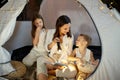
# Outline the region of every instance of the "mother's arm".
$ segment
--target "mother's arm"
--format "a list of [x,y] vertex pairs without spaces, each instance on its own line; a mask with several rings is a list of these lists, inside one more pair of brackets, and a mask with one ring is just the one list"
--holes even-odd
[[56,37],[57,38],[53,39],[51,43],[49,44],[48,45],[48,50],[50,50],[56,43],[60,41],[60,39]]

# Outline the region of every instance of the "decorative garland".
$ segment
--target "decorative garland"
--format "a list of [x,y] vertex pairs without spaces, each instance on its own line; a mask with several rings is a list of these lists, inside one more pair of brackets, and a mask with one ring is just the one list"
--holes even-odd
[[110,9],[115,8],[119,11],[120,14],[120,1],[118,0],[100,0],[104,3],[108,5],[106,6]]

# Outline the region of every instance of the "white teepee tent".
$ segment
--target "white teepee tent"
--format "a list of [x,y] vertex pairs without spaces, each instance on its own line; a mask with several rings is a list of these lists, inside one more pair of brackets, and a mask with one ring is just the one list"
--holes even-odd
[[[72,23],[73,23],[72,27],[71,27],[73,31],[71,31],[75,34],[77,34],[75,29],[77,29],[79,32],[85,33],[84,31],[82,28],[78,28],[75,26],[81,27],[81,24],[84,23],[83,27],[85,24],[90,27],[94,27],[94,25],[89,23],[88,21],[90,20],[87,18],[88,20],[82,20],[86,17],[85,15],[83,19],[83,14],[86,14],[82,9],[86,9],[86,13],[88,11],[89,15],[90,15],[92,20],[93,20],[95,25],[96,25],[96,29],[97,29],[101,40],[102,52],[102,58],[100,64],[98,68],[93,75],[88,78],[88,80],[116,80],[120,79],[120,75],[119,77],[120,72],[119,68],[120,66],[120,62],[119,53],[120,47],[119,43],[120,39],[119,33],[120,35],[120,17],[119,13],[116,12],[115,9],[110,10],[106,7],[107,6],[100,1],[102,0],[44,0],[41,6],[40,12],[39,13],[45,18],[46,26],[50,28],[54,27],[55,23],[57,17],[62,14],[66,14],[72,19]],[[93,30],[93,34],[89,33],[91,31],[87,30],[85,31],[89,31],[86,33],[88,34],[94,38],[95,32],[95,30]],[[76,8],[77,5],[80,9]],[[83,12],[85,13],[82,14],[82,12]],[[99,39],[98,37],[96,38]],[[83,32],[81,31],[83,30]],[[98,41],[100,40],[96,40]],[[97,45],[99,45],[98,43]],[[79,4],[76,4],[77,3]]]

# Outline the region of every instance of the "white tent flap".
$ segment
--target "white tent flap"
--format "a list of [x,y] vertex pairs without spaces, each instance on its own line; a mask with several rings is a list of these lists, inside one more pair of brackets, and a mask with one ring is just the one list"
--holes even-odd
[[24,7],[26,3],[26,0],[21,0],[23,1],[19,0],[12,0],[8,1],[1,9],[0,7],[0,56],[1,54],[0,59],[0,63],[2,63],[6,62],[10,60],[10,56],[9,52],[5,50],[2,46],[5,42],[9,40],[9,39],[13,33],[16,21],[17,16],[20,14]]
[[16,21],[17,16],[20,14],[24,7],[27,1],[25,0],[10,0],[1,8],[0,9],[0,76],[3,75],[5,75],[9,73],[14,70],[14,69],[8,61],[12,60],[11,59],[11,56],[9,52],[4,48],[1,46],[6,43],[5,42],[9,40],[9,39],[13,33]]

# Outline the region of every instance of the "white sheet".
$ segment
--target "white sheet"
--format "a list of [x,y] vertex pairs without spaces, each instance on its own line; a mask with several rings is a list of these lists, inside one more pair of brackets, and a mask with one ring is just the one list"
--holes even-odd
[[[9,63],[8,66],[6,63],[5,65],[1,64],[2,63],[3,63],[7,62],[11,60],[11,56],[8,51],[4,48],[1,46],[6,43],[5,42],[9,40],[9,39],[13,33],[16,21],[17,16],[20,14],[24,7],[26,3],[26,0],[10,0],[1,8],[0,8],[0,75],[3,75],[8,73],[9,72],[14,70],[13,68]],[[7,66],[5,67],[6,64]]]

